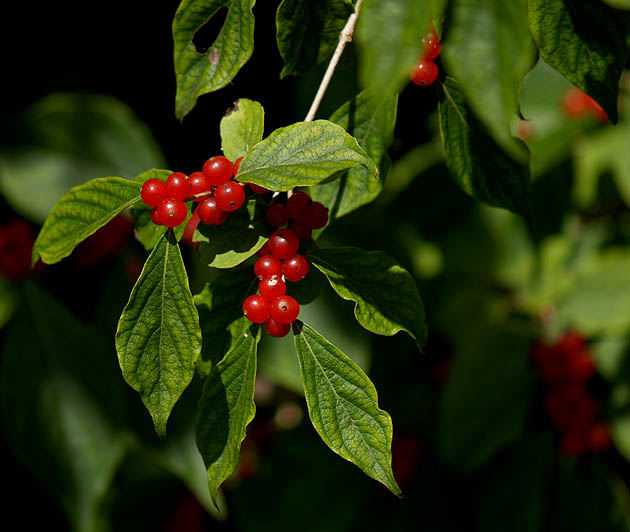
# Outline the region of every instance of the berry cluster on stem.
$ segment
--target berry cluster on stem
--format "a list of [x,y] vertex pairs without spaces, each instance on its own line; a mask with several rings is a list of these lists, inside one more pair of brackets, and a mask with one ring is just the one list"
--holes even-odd
[[410,73],[411,81],[417,85],[424,86],[431,85],[436,81],[439,72],[438,67],[434,60],[441,54],[441,43],[434,29],[433,29],[422,38],[422,48],[418,62],[413,67]]

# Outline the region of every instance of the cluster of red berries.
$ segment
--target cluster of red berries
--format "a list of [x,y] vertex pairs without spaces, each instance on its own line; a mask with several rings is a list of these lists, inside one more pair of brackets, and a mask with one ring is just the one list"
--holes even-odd
[[292,323],[298,316],[300,308],[297,300],[286,293],[287,289],[286,282],[298,282],[306,276],[309,270],[309,263],[305,256],[298,253],[301,242],[310,238],[313,230],[323,228],[328,223],[328,211],[322,203],[312,201],[309,195],[303,192],[295,192],[287,199],[286,204],[274,203],[269,206],[266,212],[266,220],[272,227],[277,228],[257,254],[258,258],[254,265],[254,273],[259,280],[258,293],[250,296],[243,302],[243,312],[248,319],[255,323],[263,323],[266,330],[272,337],[282,337],[289,333]]
[[[201,171],[194,172],[188,176],[181,172],[174,172],[164,182],[156,178],[149,179],[142,185],[141,196],[145,204],[152,207],[151,216],[153,223],[170,227],[179,226],[187,218],[188,212],[185,202],[191,200],[198,203],[195,213],[197,218],[207,225],[219,225],[227,219],[229,212],[237,210],[244,204],[246,197],[244,185],[234,180],[242,158],[237,159],[234,164],[224,156],[213,156],[205,162]],[[259,193],[268,192],[267,189],[250,184],[253,191]]]
[[0,226],[0,273],[8,280],[12,282],[20,281],[29,275],[31,268],[31,262],[32,248],[36,237],[30,224],[24,220],[20,219],[15,219],[7,224]]
[[595,100],[578,88],[572,87],[564,95],[562,103],[563,111],[568,118],[575,119],[590,115],[595,116],[599,122],[604,123],[608,122],[608,117],[604,110]]
[[583,337],[572,331],[567,331],[558,341],[552,344],[536,341],[531,352],[532,360],[542,381],[546,384],[547,388],[544,400],[544,407],[551,419],[552,424],[560,436],[559,446],[562,453],[569,456],[578,457],[588,452],[597,453],[605,451],[611,445],[610,432],[606,423],[597,419],[599,411],[599,404],[589,393],[587,386],[589,380],[595,373],[595,368]]
[[438,67],[434,60],[441,54],[441,42],[438,38],[434,29],[433,29],[423,37],[421,42],[423,46],[419,59],[410,72],[410,77],[412,82],[418,85],[425,86],[430,85],[435,82],[438,76]]

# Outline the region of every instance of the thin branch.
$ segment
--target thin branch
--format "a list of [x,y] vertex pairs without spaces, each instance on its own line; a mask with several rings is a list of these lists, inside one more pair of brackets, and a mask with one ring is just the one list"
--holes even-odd
[[313,120],[321,102],[341,56],[347,43],[352,40],[354,29],[361,5],[363,0],[357,0],[354,11],[348,19],[339,37],[339,42],[331,59],[313,102],[309,111],[304,122],[309,122]]

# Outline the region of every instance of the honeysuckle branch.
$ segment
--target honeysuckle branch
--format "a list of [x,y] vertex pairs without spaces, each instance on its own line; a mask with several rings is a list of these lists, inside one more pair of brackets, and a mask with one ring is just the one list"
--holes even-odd
[[357,0],[354,11],[348,19],[339,37],[339,42],[330,61],[312,104],[304,121],[309,122],[313,120],[325,93],[338,63],[346,45],[352,40],[354,29],[358,16],[361,5],[363,0]]

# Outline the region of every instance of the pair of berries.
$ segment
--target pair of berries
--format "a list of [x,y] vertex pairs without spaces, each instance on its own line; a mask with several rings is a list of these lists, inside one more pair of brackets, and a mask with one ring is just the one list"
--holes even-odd
[[181,172],[174,172],[164,182],[156,178],[149,179],[142,186],[141,197],[145,204],[152,207],[151,216],[153,223],[173,228],[180,225],[188,217],[188,211],[185,202],[191,200],[199,203],[197,210],[199,219],[208,225],[216,225],[225,221],[229,212],[236,210],[242,206],[245,201],[245,192],[242,185],[232,179],[238,170],[240,159],[233,164],[224,156],[214,156],[205,162],[201,172],[195,172],[188,176]]
[[597,419],[599,405],[588,393],[587,382],[595,373],[595,368],[583,337],[573,331],[567,331],[557,342],[550,344],[538,341],[531,350],[532,360],[541,379],[548,387],[544,400],[544,407],[560,436],[559,449],[566,455],[576,457],[588,452],[598,453],[606,450],[611,443],[609,430],[607,424]]
[[409,74],[412,82],[418,85],[425,86],[430,85],[435,82],[438,76],[438,69],[437,64],[433,61],[441,54],[441,42],[438,38],[434,29],[433,29],[423,37],[421,41],[423,45],[419,60],[414,66]]

